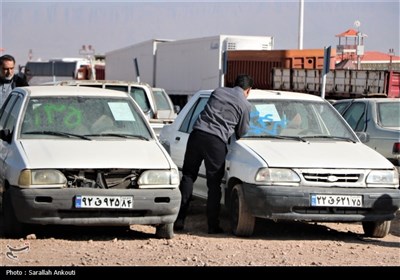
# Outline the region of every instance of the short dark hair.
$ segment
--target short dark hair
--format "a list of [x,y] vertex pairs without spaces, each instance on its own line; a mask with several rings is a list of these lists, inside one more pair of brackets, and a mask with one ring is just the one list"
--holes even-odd
[[252,87],[254,82],[251,76],[245,74],[242,74],[238,75],[235,81],[235,86],[239,86],[240,87],[244,90],[245,90]]
[[0,57],[0,65],[2,65],[4,61],[13,61],[14,65],[15,63],[15,59],[12,55],[6,54]]

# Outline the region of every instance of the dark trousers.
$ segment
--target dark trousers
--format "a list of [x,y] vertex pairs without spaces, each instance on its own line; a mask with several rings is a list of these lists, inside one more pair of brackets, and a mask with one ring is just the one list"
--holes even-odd
[[193,185],[198,176],[199,169],[204,159],[208,191],[207,208],[207,218],[209,227],[219,227],[219,220],[221,193],[221,182],[224,175],[225,161],[227,150],[226,144],[218,137],[195,129],[190,135],[187,144],[182,172],[182,178],[180,184],[180,189],[182,198],[180,211],[178,215],[178,219],[185,220],[193,190]]

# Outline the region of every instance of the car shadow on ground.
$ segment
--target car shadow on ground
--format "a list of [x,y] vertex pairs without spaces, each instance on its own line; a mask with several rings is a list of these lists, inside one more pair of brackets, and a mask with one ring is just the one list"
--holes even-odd
[[[249,237],[237,237],[232,234],[229,218],[229,212],[226,208],[222,208],[221,215],[221,225],[224,229],[226,233],[219,235],[211,235],[214,237],[227,238],[241,238],[263,240],[333,240],[356,243],[369,243],[387,247],[399,247],[399,242],[394,242],[386,241],[380,238],[371,238],[364,235],[361,223],[322,223],[312,222],[290,221],[275,221],[268,219],[261,219],[257,217],[253,235]],[[209,236],[206,231],[206,201],[197,198],[192,200],[186,224],[184,233],[202,236]],[[390,234],[399,236],[400,228],[400,211],[398,211],[396,217],[392,222]]]
[[[119,226],[77,226],[55,225],[33,225],[29,227],[29,231],[24,235],[26,239],[32,238],[35,239],[47,239],[51,238],[58,239],[65,239],[73,241],[91,240],[100,241],[108,241],[116,239],[121,240],[145,240],[155,238],[155,227],[151,226],[145,226],[137,225],[129,227],[127,226],[123,227]],[[3,219],[0,212],[0,239],[5,239],[4,232]]]
[[[381,246],[394,247],[399,247],[399,242],[389,242],[379,238],[370,238],[362,235],[362,224],[340,224],[339,230],[334,223],[319,223],[292,221],[274,221],[266,219],[256,219],[256,223],[253,235],[249,237],[239,237],[232,234],[229,218],[229,214],[227,208],[222,208],[221,213],[221,225],[226,232],[223,234],[216,234],[210,235],[207,233],[206,208],[206,201],[201,199],[193,199],[190,206],[188,215],[185,226],[185,230],[180,232],[175,232],[175,236],[181,234],[186,234],[203,237],[224,238],[238,238],[272,240],[336,240],[346,242],[367,242]],[[155,238],[155,226],[136,225],[123,227],[113,226],[72,226],[49,225],[45,226],[32,226],[30,233],[36,239],[46,239],[50,238],[59,239],[65,239],[75,241],[87,240],[108,241],[116,239],[121,240],[145,240]],[[392,222],[390,233],[395,236],[400,236],[400,211],[398,211],[396,217]],[[0,238],[4,238],[3,221],[0,210]]]

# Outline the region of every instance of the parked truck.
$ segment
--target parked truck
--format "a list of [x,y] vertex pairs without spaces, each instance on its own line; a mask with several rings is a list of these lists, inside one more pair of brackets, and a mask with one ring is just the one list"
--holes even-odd
[[105,71],[105,67],[104,62],[94,61],[84,58],[61,58],[57,59],[51,59],[47,61],[28,61],[23,69],[23,71],[30,85],[40,85],[46,83],[53,83],[65,80],[89,80],[104,79]]
[[[274,38],[270,36],[250,36],[219,35],[207,37],[181,40],[150,40],[121,49],[106,53],[106,59],[107,63],[106,72],[106,79],[133,79],[140,75],[140,81],[146,82],[155,87],[160,87],[165,89],[170,95],[175,105],[183,106],[189,97],[197,91],[201,89],[209,89],[224,85],[225,81],[224,77],[226,65],[226,52],[238,50],[272,50],[274,45]],[[138,66],[139,73],[137,73],[133,63],[136,58]]]
[[[154,87],[162,87],[168,92],[174,104],[182,107],[195,92],[202,89],[211,89],[221,86],[233,86],[236,75],[244,73],[251,75],[254,79],[254,88],[263,89],[279,89],[311,93],[309,94],[321,95],[322,76],[321,72],[324,65],[324,49],[280,50],[274,50],[274,38],[267,36],[239,36],[219,35],[210,37],[180,40],[151,40],[118,50],[106,54],[106,76],[117,79],[140,76],[141,81],[147,82]],[[326,98],[335,99],[370,96],[399,97],[400,73],[383,70],[357,70],[335,69],[336,57],[336,50],[332,49],[329,66],[330,72],[327,76],[326,83]],[[140,72],[135,69],[134,62],[135,58]]]
[[[248,73],[253,76],[255,84],[254,88],[285,90],[320,95],[323,81],[323,50],[284,50],[262,51],[243,51],[227,52],[227,58],[228,64],[225,79],[225,84],[229,86],[233,84],[235,78],[238,72],[243,71]],[[400,72],[385,70],[366,70],[344,69],[335,69],[335,51],[331,52],[330,69],[326,76],[325,93],[326,98],[334,99],[368,97],[400,97]]]

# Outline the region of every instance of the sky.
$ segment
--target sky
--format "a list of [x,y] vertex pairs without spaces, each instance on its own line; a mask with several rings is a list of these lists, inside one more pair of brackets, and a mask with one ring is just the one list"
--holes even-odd
[[[32,60],[44,60],[63,57],[82,57],[81,47],[91,45],[95,53],[105,55],[111,51],[152,39],[166,39],[175,40],[224,35],[274,36],[274,49],[299,49],[300,0],[218,1],[192,1],[188,0],[174,1],[163,0],[155,1],[136,1],[132,0],[120,1],[42,1],[0,0],[0,47],[4,49],[0,54],[13,54],[17,61],[17,65],[24,65],[31,55]],[[302,49],[319,49],[330,46],[335,49],[339,42],[337,35],[349,29],[355,29],[368,36],[364,40],[365,51],[377,51],[387,53],[393,48],[397,56],[400,52],[400,0],[333,1],[323,0],[304,0],[303,41]],[[357,29],[354,24],[357,20],[360,24]]]

